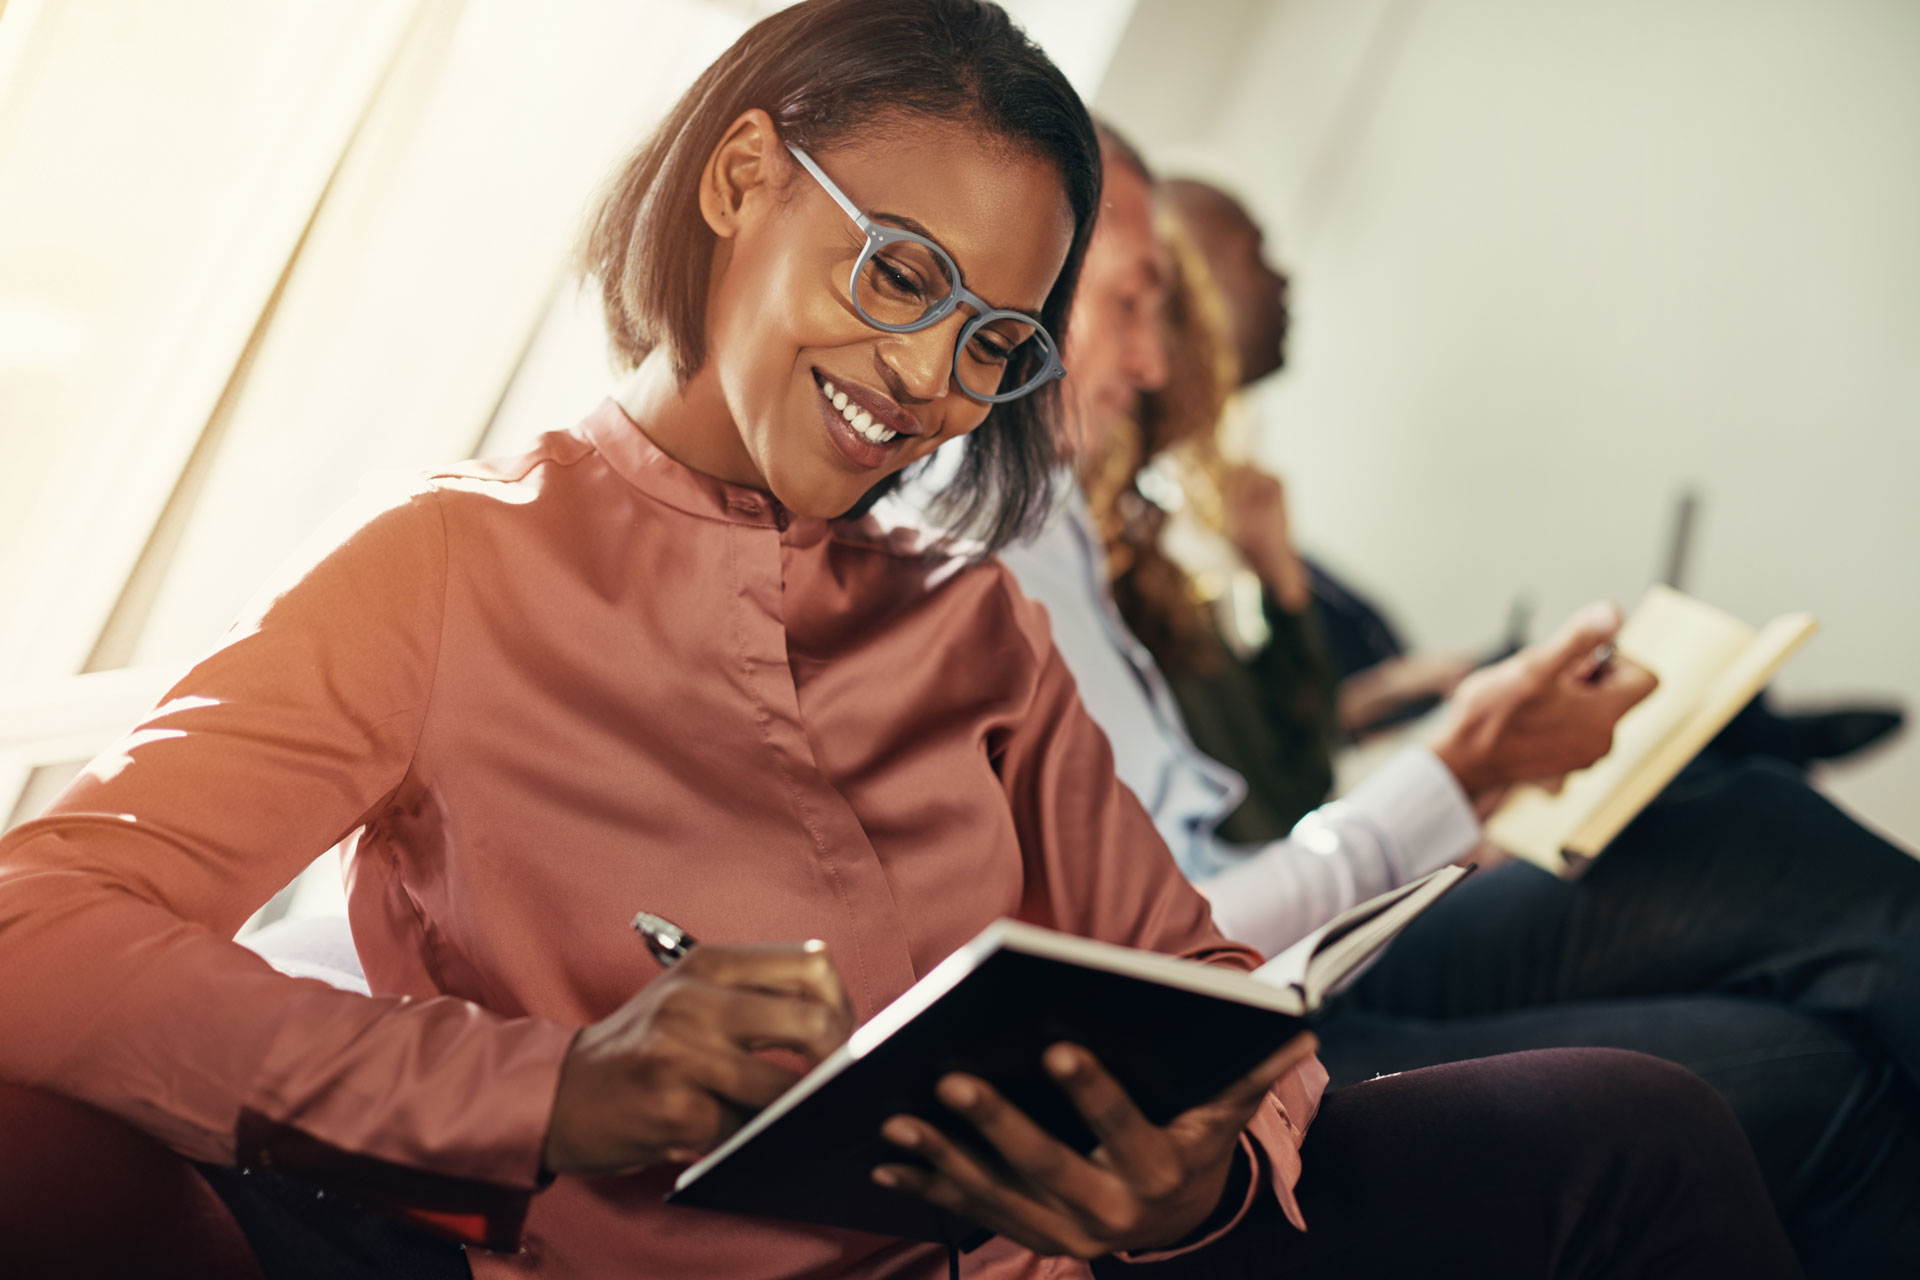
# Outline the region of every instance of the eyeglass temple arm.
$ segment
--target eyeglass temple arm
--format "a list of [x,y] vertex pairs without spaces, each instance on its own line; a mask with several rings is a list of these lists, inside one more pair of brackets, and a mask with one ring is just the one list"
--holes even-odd
[[869,219],[824,172],[808,154],[793,144],[787,143],[786,148],[818,182],[834,201],[864,230],[869,227]]

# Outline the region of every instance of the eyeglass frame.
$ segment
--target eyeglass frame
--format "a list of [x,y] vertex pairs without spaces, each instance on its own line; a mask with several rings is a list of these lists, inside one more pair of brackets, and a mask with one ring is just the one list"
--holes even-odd
[[[958,264],[943,247],[926,236],[873,221],[828,177],[812,157],[790,141],[784,146],[865,235],[865,242],[848,278],[848,296],[863,323],[886,333],[913,333],[935,326],[963,304],[974,309],[975,317],[963,326],[954,348],[950,378],[968,397],[980,403],[998,404],[1020,399],[1067,375],[1055,340],[1036,316],[1016,310],[997,308],[964,287]],[[937,255],[950,271],[952,287],[947,297],[931,306],[925,314],[911,324],[897,325],[876,320],[859,302],[860,272],[882,248],[901,242],[917,244]],[[1039,341],[1044,359],[1040,371],[1012,393],[976,393],[958,374],[958,361],[967,341],[989,322],[1004,318],[1016,320],[1034,329],[1027,341]]]

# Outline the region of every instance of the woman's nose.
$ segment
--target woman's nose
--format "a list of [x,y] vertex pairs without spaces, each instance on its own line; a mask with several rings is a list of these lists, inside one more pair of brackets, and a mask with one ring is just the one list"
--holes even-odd
[[899,380],[903,391],[917,401],[930,401],[945,394],[953,373],[954,352],[965,317],[957,312],[929,328],[910,333],[894,335],[886,347],[884,358]]

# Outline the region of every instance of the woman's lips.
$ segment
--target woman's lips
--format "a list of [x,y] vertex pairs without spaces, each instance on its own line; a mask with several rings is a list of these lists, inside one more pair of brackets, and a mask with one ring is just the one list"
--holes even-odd
[[[816,368],[813,375],[830,399],[846,398],[846,406],[867,413],[874,424],[899,435],[916,436],[925,434],[924,429],[895,401],[884,393],[863,385],[843,379],[836,379]],[[837,403],[836,408],[847,410]]]
[[850,462],[863,469],[880,469],[892,463],[915,435],[895,432],[874,417],[865,405],[823,375],[816,375],[817,401],[830,437]]

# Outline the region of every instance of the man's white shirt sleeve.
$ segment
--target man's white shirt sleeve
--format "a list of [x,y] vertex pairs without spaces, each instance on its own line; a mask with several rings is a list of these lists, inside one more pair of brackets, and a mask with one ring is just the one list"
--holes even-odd
[[1200,753],[1187,738],[1177,704],[1151,657],[1126,628],[1108,595],[1097,546],[1077,487],[1068,487],[1056,514],[1036,540],[1002,553],[1026,594],[1044,604],[1051,617],[1054,641],[1080,688],[1082,700],[1111,743],[1117,774],[1146,807],[1185,875],[1208,896],[1221,931],[1271,955],[1356,903],[1461,857],[1479,841],[1480,826],[1456,780],[1432,752],[1416,747],[1402,751],[1347,795],[1308,814],[1286,838],[1261,846],[1238,846],[1218,839],[1216,826],[1246,795],[1240,775]]

